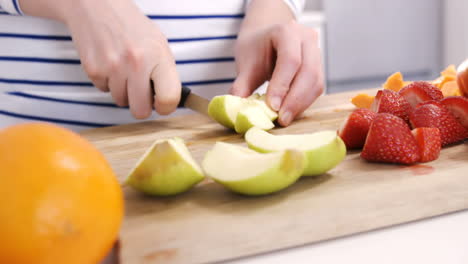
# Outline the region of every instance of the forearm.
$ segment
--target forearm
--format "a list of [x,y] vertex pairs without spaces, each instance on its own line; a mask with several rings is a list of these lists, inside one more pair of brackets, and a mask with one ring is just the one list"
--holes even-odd
[[74,23],[79,23],[85,19],[97,20],[110,18],[114,16],[117,17],[122,15],[122,13],[142,13],[135,4],[133,0],[51,0],[19,0],[20,6],[24,14],[34,16],[47,18],[63,22],[67,24]]
[[279,24],[287,22],[296,18],[293,13],[283,0],[252,0],[247,7],[246,16],[242,24],[241,30],[241,34],[247,31],[260,29],[269,27],[275,24]]
[[75,1],[71,0],[18,0],[19,4],[23,13],[27,15],[47,18],[64,22],[68,12],[68,10],[73,10],[73,5],[79,5],[82,0]]

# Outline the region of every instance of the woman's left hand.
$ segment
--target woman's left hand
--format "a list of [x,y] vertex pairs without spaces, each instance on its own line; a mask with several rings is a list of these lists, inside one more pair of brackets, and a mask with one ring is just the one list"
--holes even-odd
[[[300,114],[310,106],[323,91],[323,77],[320,50],[318,46],[318,37],[315,30],[299,24],[293,19],[290,11],[286,9],[287,15],[283,16],[287,22],[268,24],[268,17],[257,19],[261,25],[250,26],[248,16],[244,23],[237,41],[235,55],[238,75],[231,90],[232,94],[244,97],[248,96],[257,88],[266,81],[270,81],[267,90],[267,102],[271,108],[279,112],[279,124],[286,127]],[[254,14],[256,8],[260,9],[263,0],[258,0],[251,3],[251,5],[258,4],[251,10]],[[284,8],[289,8],[282,3]],[[276,1],[266,0],[272,3]]]

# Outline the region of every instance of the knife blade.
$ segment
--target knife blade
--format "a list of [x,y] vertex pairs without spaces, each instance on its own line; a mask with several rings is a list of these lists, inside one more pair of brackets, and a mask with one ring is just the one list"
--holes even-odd
[[208,116],[208,108],[209,100],[203,97],[196,94],[192,93],[191,89],[185,86],[182,86],[181,93],[181,97],[180,101],[178,105],[178,108],[182,108],[184,107],[192,110],[203,115]]

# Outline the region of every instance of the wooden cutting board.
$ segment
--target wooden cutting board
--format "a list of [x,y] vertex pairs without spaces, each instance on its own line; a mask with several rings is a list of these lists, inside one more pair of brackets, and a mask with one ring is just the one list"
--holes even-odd
[[[291,187],[279,193],[261,197],[246,197],[231,193],[212,181],[206,180],[187,193],[169,198],[157,198],[144,196],[124,186],[126,205],[126,216],[121,230],[119,255],[121,263],[202,263],[226,260],[312,243],[461,210],[468,208],[468,143],[464,143],[445,148],[436,162],[412,166],[389,165],[368,163],[359,158],[359,152],[349,152],[345,161],[327,174],[317,177],[303,178]],[[184,138],[196,160],[201,161],[205,152],[217,141],[244,144],[242,138],[204,117],[196,115],[95,130],[83,132],[106,156],[122,182],[137,160],[156,139],[177,136]],[[276,134],[312,132],[327,129],[337,129],[342,121],[353,108],[348,99],[356,92],[322,96],[304,116],[290,127],[271,131]]]

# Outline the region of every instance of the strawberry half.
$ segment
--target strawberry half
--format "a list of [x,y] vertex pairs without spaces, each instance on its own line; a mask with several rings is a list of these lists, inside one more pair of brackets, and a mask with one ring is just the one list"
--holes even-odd
[[454,96],[452,97],[447,97],[442,100],[441,103],[445,105],[448,109],[455,117],[465,128],[466,129],[468,129],[468,99],[464,97],[460,96]]
[[422,128],[416,128],[412,130],[412,133],[415,138],[418,145],[419,150],[420,158],[419,162],[427,162],[435,160],[438,158],[441,150],[441,143],[440,130],[437,128],[420,127]]
[[344,142],[348,149],[362,148],[365,142],[368,131],[371,124],[376,114],[368,109],[360,108],[352,112],[344,122],[340,129],[339,128],[338,134]]
[[379,90],[376,95],[374,100],[371,106],[371,110],[377,113],[389,113],[397,116],[407,121],[409,117],[409,113],[411,109],[410,105],[403,96],[396,92],[388,89]]
[[441,91],[436,87],[428,82],[422,81],[417,81],[419,82],[414,82],[402,88],[399,92],[407,101],[413,108],[417,106],[420,103],[425,101],[434,100],[438,101],[443,99],[444,97]]
[[409,127],[404,120],[391,114],[385,113],[379,113],[374,119],[372,123],[362,152],[361,153],[361,157],[368,161],[405,164],[411,164],[420,161],[419,151],[416,140],[413,136]]
[[443,104],[439,102],[435,101],[428,101],[418,105],[416,109],[411,113],[410,118],[410,122],[413,128],[426,127],[432,127],[440,129],[442,147],[443,146],[464,140],[468,135],[468,130],[464,128]]

